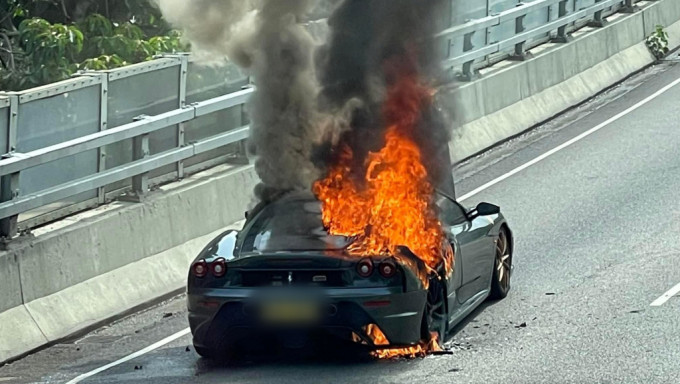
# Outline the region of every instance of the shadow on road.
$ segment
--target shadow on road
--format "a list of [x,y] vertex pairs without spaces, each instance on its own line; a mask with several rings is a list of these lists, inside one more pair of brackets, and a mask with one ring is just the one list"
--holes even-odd
[[447,335],[446,341],[448,342],[452,340],[457,334],[472,322],[474,322],[477,317],[488,308],[501,301],[485,301],[452,329],[451,329]]
[[282,351],[278,350],[266,355],[248,356],[238,361],[229,362],[210,360],[201,358],[196,361],[196,376],[210,382],[214,379],[227,380],[238,382],[268,382],[289,383],[312,382],[333,382],[340,378],[373,377],[378,377],[391,374],[406,362],[418,364],[423,359],[407,360],[380,360],[373,358],[366,353],[349,350],[294,350]]

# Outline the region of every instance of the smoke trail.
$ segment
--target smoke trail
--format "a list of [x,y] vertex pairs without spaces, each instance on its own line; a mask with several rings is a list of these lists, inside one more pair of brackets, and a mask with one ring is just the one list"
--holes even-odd
[[238,25],[242,23],[248,12],[253,11],[254,5],[248,0],[151,0],[161,11],[166,20],[173,25],[183,30],[185,39],[192,43],[192,52],[196,58],[202,62],[214,62],[219,63],[227,56],[229,43]]
[[[439,0],[418,1],[410,0],[345,0],[336,10],[329,20],[330,38],[326,45],[319,49],[316,56],[317,72],[321,87],[320,98],[320,108],[324,112],[333,114],[347,106],[350,102],[354,105],[351,120],[351,128],[344,132],[341,141],[355,151],[355,167],[360,168],[368,152],[377,150],[383,145],[384,129],[381,110],[385,97],[386,90],[394,81],[394,76],[406,75],[413,70],[423,79],[434,83],[439,76],[437,48],[432,37],[442,26],[437,21],[448,12],[447,2]],[[449,130],[435,103],[424,111],[414,138],[427,155],[426,164],[433,183],[440,186],[450,181],[450,161],[448,154]],[[333,162],[331,151],[326,151],[317,162],[320,166]]]
[[316,111],[316,98],[318,91],[313,62],[313,53],[316,45],[312,37],[300,23],[315,4],[316,0],[262,0],[249,2],[241,0],[202,0],[198,1],[174,0],[157,0],[165,16],[175,25],[183,28],[186,36],[197,50],[226,55],[229,59],[254,76],[257,89],[249,103],[251,121],[250,152],[257,156],[255,167],[262,182],[255,191],[259,199],[267,199],[268,195],[287,190],[310,188],[312,182],[320,176],[311,160],[313,148],[320,135],[320,130],[323,125]]
[[268,0],[262,2],[250,30],[242,28],[234,38],[229,57],[242,67],[250,71],[255,77],[257,91],[250,101],[251,115],[251,135],[248,149],[257,156],[256,170],[263,183],[255,190],[260,199],[267,199],[267,195],[283,190],[308,189],[319,174],[311,161],[312,149],[320,134],[321,125],[315,106],[318,91],[315,79],[313,60],[314,40],[299,22],[315,3],[310,0]]
[[[228,58],[254,76],[257,90],[250,102],[251,130],[249,149],[257,158],[255,165],[262,182],[255,191],[260,199],[291,189],[306,189],[325,172],[325,168],[334,162],[335,151],[340,141],[352,148],[356,154],[354,168],[361,169],[368,152],[379,150],[383,143],[385,127],[381,110],[386,91],[398,73],[385,67],[388,62],[408,62],[409,68],[427,80],[437,78],[438,59],[430,38],[439,26],[433,21],[448,10],[443,0],[326,0],[316,9],[317,0],[154,0],[172,24],[183,29],[199,58]],[[449,132],[436,106],[425,109],[414,138],[428,156],[425,164],[434,184],[438,185],[450,174],[448,152]],[[324,46],[317,47],[314,40],[300,23],[311,10],[325,10],[335,7],[329,20],[330,36]]]

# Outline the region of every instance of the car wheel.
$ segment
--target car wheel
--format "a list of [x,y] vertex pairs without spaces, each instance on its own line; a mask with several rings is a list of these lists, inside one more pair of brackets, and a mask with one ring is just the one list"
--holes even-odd
[[440,279],[436,277],[430,278],[426,304],[423,319],[423,323],[421,331],[423,341],[430,342],[434,333],[439,341],[443,342],[447,332],[448,320],[445,303],[446,299],[444,288]]
[[491,286],[490,299],[497,300],[505,298],[510,290],[510,282],[512,266],[512,254],[507,230],[504,227],[500,232],[496,244],[493,276]]

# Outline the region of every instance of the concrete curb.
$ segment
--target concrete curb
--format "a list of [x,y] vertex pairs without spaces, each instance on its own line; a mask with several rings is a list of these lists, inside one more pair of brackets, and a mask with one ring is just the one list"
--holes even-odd
[[0,362],[4,362],[11,359],[18,357],[32,350],[48,344],[49,342],[37,325],[24,305],[20,305],[0,313]]

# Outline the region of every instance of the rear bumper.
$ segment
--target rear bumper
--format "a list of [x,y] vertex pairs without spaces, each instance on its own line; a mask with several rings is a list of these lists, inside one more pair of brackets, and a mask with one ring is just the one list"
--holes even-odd
[[[311,296],[309,292],[291,291],[278,292],[268,299],[285,299],[291,297],[297,299],[316,300],[324,309],[322,318],[313,325],[305,326],[306,330],[322,331],[326,335],[335,336],[341,339],[351,340],[354,333],[363,339],[363,343],[372,348],[376,348],[370,336],[366,334],[366,326],[373,324],[377,325],[389,341],[390,346],[402,346],[415,345],[420,341],[422,317],[426,299],[426,291],[396,292],[391,288],[364,288],[360,289],[332,289],[316,292]],[[266,335],[277,330],[266,327],[260,323],[257,310],[253,310],[265,295],[262,291],[249,289],[207,289],[188,294],[189,322],[196,346],[206,348],[220,348],[220,346],[236,344],[242,340],[252,340],[253,335]]]

